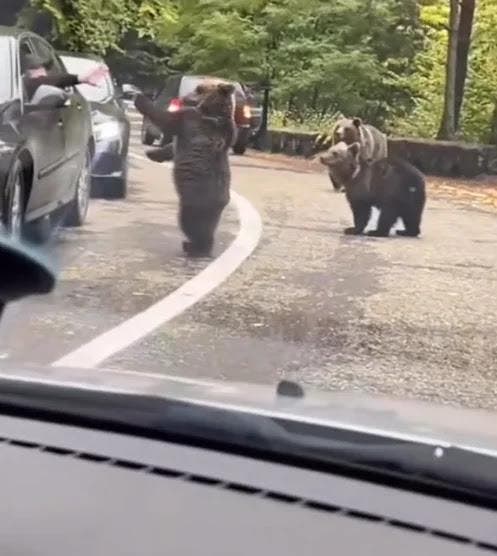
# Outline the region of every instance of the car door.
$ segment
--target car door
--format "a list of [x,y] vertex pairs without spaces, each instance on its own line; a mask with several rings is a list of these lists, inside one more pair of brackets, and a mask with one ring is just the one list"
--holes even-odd
[[[23,90],[24,111],[19,123],[20,131],[25,138],[34,159],[34,171],[33,186],[26,210],[29,213],[40,211],[48,205],[56,205],[59,200],[57,194],[58,184],[65,179],[64,163],[65,159],[65,145],[62,116],[62,109],[52,109],[32,112],[28,112],[27,107],[30,103],[25,89],[22,84]],[[35,53],[30,36],[23,36],[19,43],[21,62],[21,72],[25,70],[22,65],[23,54]]]
[[[90,132],[90,117],[88,105],[82,96],[74,86],[64,89],[69,96],[68,104],[60,110],[60,117],[58,125],[62,128],[64,143],[64,161],[61,174],[62,178],[57,183],[57,197],[66,203],[73,197],[77,180],[84,162],[86,149]],[[52,47],[39,36],[32,41],[39,56],[51,61],[50,73],[65,73],[66,70],[60,59]]]
[[[89,104],[77,87],[70,87],[67,91],[70,95],[69,104],[65,109],[63,114],[66,145],[66,154],[68,162],[70,175],[69,184],[72,184],[70,191],[66,190],[66,195],[73,191],[85,160],[86,151],[89,145],[91,134],[91,110]],[[59,56],[55,53],[56,64],[60,71],[66,71],[64,66]]]

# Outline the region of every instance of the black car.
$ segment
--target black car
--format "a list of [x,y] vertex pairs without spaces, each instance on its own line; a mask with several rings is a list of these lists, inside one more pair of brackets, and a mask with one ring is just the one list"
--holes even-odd
[[33,33],[10,27],[0,27],[0,65],[2,69],[0,84],[0,196],[1,226],[9,233],[18,237],[23,236],[38,242],[49,238],[54,222],[59,222],[62,213],[66,225],[80,226],[84,223],[88,209],[90,189],[89,176],[92,152],[91,124],[89,108],[83,96],[71,87],[64,90],[44,85],[39,87],[32,99],[28,98],[23,82],[23,62],[29,53],[47,62],[48,74],[64,72],[64,66],[54,50],[45,40]]
[[[114,85],[112,78],[110,74],[97,87],[85,84],[77,85],[78,89],[88,102],[91,108],[93,136],[95,147],[92,163],[92,192],[101,196],[113,198],[121,198],[127,195],[128,153],[130,137],[130,124],[127,118],[120,94]],[[103,59],[97,56],[78,53],[60,53],[61,58],[69,73],[79,74],[87,72],[105,63]]]
[[250,119],[251,137],[254,137],[259,130],[262,122],[262,115],[263,109],[260,100],[259,96],[253,88],[245,84],[241,84],[245,94],[247,102],[250,107]]
[[[177,110],[181,105],[181,98],[193,92],[197,85],[205,79],[214,80],[219,79],[211,76],[179,75],[175,75],[167,79],[164,86],[154,97],[154,103],[166,110]],[[237,139],[233,148],[234,154],[243,155],[259,124],[259,119],[253,118],[251,108],[244,89],[240,83],[234,81],[235,89],[236,104],[235,109],[235,121],[237,125]],[[156,140],[160,140],[162,146],[171,142],[172,137],[162,136],[161,131],[145,117],[142,123],[141,138],[144,145],[152,145]]]

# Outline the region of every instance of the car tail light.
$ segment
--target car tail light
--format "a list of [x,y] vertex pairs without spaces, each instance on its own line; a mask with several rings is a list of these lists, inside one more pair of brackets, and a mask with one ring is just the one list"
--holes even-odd
[[245,119],[250,120],[251,116],[251,109],[249,105],[247,104],[246,103],[243,107],[243,115]]
[[170,112],[175,112],[181,109],[181,108],[183,104],[180,98],[175,98],[170,101],[168,108],[169,113]]

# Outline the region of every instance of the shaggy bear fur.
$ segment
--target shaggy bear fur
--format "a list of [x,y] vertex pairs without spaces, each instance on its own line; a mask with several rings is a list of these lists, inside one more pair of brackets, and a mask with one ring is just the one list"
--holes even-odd
[[361,161],[360,154],[361,145],[357,142],[350,145],[340,141],[330,149],[328,162],[345,187],[345,193],[354,217],[354,226],[345,229],[343,233],[356,235],[362,234],[370,219],[372,207],[378,208],[380,212],[377,229],[368,232],[369,236],[387,237],[399,217],[403,222],[405,230],[397,231],[398,235],[413,237],[420,235],[420,225],[426,199],[425,180],[421,172],[405,160],[391,157],[368,164]]
[[231,175],[228,156],[228,152],[236,138],[236,129],[234,121],[234,86],[228,83],[217,82],[198,85],[194,93],[198,99],[196,106],[187,105],[175,112],[167,112],[156,108],[152,102],[143,95],[137,96],[135,103],[136,108],[162,130],[172,133],[175,137],[173,178],[180,202],[179,221],[182,230],[188,239],[183,245],[184,251],[193,256],[206,256],[210,254],[214,243],[214,234],[223,211],[230,199],[230,187]]
[[[316,145],[322,146],[331,144],[331,147],[341,142],[351,145],[356,142],[360,144],[360,156],[361,162],[369,163],[386,158],[388,154],[388,148],[386,135],[373,126],[368,124],[364,124],[360,118],[355,117],[353,118],[342,118],[338,120],[329,136],[319,136],[316,140]],[[328,164],[328,152],[320,156],[321,163],[328,167],[329,177],[335,191],[344,191],[344,184],[340,182],[339,176],[334,175],[333,171]]]
[[[219,81],[208,80],[204,80],[201,86],[201,94],[197,89],[181,98],[183,106],[197,106],[203,96],[215,89],[219,83]],[[152,148],[145,151],[146,156],[152,161],[160,163],[167,161],[172,161],[174,158],[174,142],[170,142],[157,147]]]

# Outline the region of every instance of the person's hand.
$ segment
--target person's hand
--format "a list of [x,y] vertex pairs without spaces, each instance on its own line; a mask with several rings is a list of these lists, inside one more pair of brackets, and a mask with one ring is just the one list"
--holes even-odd
[[101,65],[93,69],[89,72],[81,76],[80,83],[84,83],[93,86],[98,86],[101,81],[109,74],[109,70],[107,66]]

